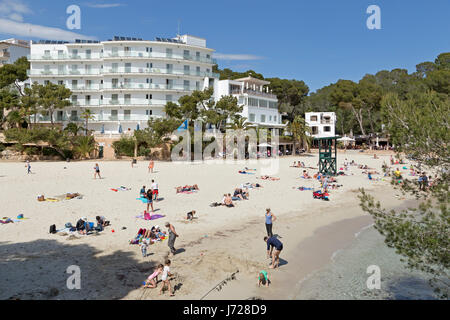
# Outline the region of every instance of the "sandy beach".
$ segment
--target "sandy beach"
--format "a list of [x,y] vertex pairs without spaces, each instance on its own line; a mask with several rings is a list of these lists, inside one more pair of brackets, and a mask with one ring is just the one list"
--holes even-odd
[[[2,217],[16,218],[21,213],[26,218],[18,222],[0,225],[0,299],[199,299],[223,280],[238,271],[234,280],[230,280],[221,290],[213,290],[204,299],[248,299],[254,297],[265,299],[298,299],[297,283],[330,262],[335,252],[349,245],[357,233],[371,224],[371,218],[359,208],[358,188],[363,187],[371,192],[387,207],[399,207],[407,200],[392,188],[388,179],[373,182],[355,166],[350,166],[346,176],[336,177],[343,186],[330,192],[330,201],[313,199],[311,191],[302,191],[293,188],[301,186],[319,188],[319,181],[299,178],[303,169],[290,167],[294,161],[303,161],[306,166],[317,167],[317,153],[300,157],[279,158],[279,181],[258,180],[259,172],[254,175],[238,174],[245,167],[260,169],[258,163],[214,164],[202,163],[178,164],[167,162],[156,162],[154,174],[148,173],[147,162],[139,161],[133,169],[128,161],[98,161],[103,179],[93,179],[95,161],[77,162],[31,162],[32,174],[28,175],[24,163],[0,162],[0,174]],[[128,241],[136,236],[138,229],[155,225],[163,226],[168,221],[173,224],[180,235],[175,244],[178,251],[172,259],[171,271],[176,275],[171,281],[176,290],[175,297],[170,298],[167,292],[160,297],[157,289],[141,289],[142,283],[159,263],[163,263],[169,252],[166,240],[148,247],[149,257],[143,258],[138,245],[130,245]],[[273,229],[284,245],[279,269],[268,271],[272,284],[269,288],[257,287],[257,272],[268,268],[269,262],[266,256],[264,213],[269,206],[277,217]],[[113,224],[97,235],[49,234],[49,226],[53,224],[61,230],[68,221],[74,225],[79,218],[85,216],[93,222],[98,214],[104,216]],[[135,217],[143,214],[146,205],[137,199],[142,185],[150,187],[152,178],[159,184],[160,201],[154,203],[156,213],[165,216],[156,220],[146,221]],[[224,193],[232,193],[235,188],[246,182],[261,183],[264,188],[250,189],[250,200],[236,201],[236,208],[210,207],[211,202],[220,202]],[[338,154],[338,169],[346,158],[360,164],[365,164],[381,173],[383,160],[389,163],[389,155],[385,154],[374,160],[372,154],[349,151]],[[69,290],[65,284],[69,275],[66,271],[70,265],[79,266],[81,271],[81,289]],[[74,192],[82,193],[82,199],[63,200],[58,202],[37,202],[37,196],[54,197]],[[174,187],[197,184],[201,190],[191,194],[176,194]],[[188,223],[184,218],[190,210],[196,210],[198,218]],[[116,192],[110,189],[122,186],[132,190]],[[306,169],[312,175],[318,170]]]

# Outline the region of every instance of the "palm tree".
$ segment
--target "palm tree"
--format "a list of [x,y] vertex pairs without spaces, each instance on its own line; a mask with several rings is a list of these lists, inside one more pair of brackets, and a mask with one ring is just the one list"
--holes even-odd
[[90,158],[90,154],[95,150],[95,140],[93,136],[80,136],[79,138],[78,136],[75,142],[74,151],[82,158]]
[[296,142],[297,142],[301,143],[302,147],[306,147],[306,148],[309,153],[310,149],[310,146],[312,138],[311,137],[308,133],[312,132],[311,131],[310,127],[306,125],[305,119],[299,115],[294,118],[294,119],[288,126],[288,130],[290,131],[293,137],[294,141],[294,153],[295,155],[296,146]]
[[227,129],[238,130],[248,130],[249,128],[249,122],[248,124],[247,119],[248,118],[237,115],[234,118],[233,116],[233,121],[232,123],[228,123],[226,127]]
[[75,123],[71,122],[67,124],[67,126],[63,129],[66,131],[72,134],[72,135],[76,136],[79,134],[77,133],[84,130],[84,129],[81,125],[79,126]]
[[93,120],[94,118],[93,114],[94,114],[90,109],[86,108],[81,115],[81,117],[85,119],[85,134],[87,137],[88,131],[88,124],[89,120]]

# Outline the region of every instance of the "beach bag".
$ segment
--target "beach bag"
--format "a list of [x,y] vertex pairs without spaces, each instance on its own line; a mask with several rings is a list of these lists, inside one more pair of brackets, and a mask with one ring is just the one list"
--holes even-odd
[[49,233],[53,234],[56,233],[56,225],[54,224],[50,226],[50,228]]
[[39,196],[38,196],[37,200],[40,201],[45,201],[45,199],[43,195]]
[[145,212],[144,215],[144,219],[147,220],[151,220],[151,217],[149,212]]
[[65,227],[68,228],[72,228],[72,224],[69,222],[65,224]]

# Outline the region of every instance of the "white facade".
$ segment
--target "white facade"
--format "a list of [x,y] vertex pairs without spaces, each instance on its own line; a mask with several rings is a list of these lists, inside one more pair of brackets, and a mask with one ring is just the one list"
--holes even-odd
[[305,121],[307,125],[311,128],[311,135],[315,138],[330,137],[334,137],[335,135],[336,116],[334,112],[310,112],[305,114]]
[[223,80],[219,81],[215,95],[216,100],[218,100],[223,96],[231,95],[237,98],[239,105],[243,105],[243,109],[241,116],[245,117],[249,123],[256,126],[260,126],[276,128],[284,127],[281,122],[281,116],[278,111],[278,102],[277,97],[269,92],[268,86],[270,82],[257,79],[250,77],[233,80]]
[[[101,42],[89,41],[77,41],[73,43],[65,43],[54,41],[42,41],[31,45],[29,77],[32,83],[44,84],[49,81],[58,84],[63,84],[72,91],[72,106],[60,111],[56,111],[53,118],[64,125],[71,121],[83,121],[80,116],[84,109],[89,108],[94,114],[94,119],[90,120],[89,129],[97,132],[112,133],[125,132],[147,127],[147,121],[153,117],[164,117],[164,105],[169,101],[176,103],[181,96],[190,94],[193,90],[202,90],[216,83],[219,75],[212,73],[212,67],[215,63],[212,57],[213,50],[206,47],[206,40],[186,35],[173,39],[164,39],[156,38],[156,41],[146,41],[141,39],[117,37],[111,40]],[[38,122],[49,122],[49,116],[39,116]]]
[[30,45],[28,41],[16,39],[7,39],[0,41],[0,67],[6,64],[11,64],[20,58],[25,56],[26,58],[30,53]]

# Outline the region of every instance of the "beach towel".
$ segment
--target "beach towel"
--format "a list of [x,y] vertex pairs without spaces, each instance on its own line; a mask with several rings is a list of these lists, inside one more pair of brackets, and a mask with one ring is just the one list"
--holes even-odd
[[308,190],[313,190],[313,188],[301,187],[296,188],[301,191]]
[[240,174],[254,174],[256,173],[245,172],[239,171]]
[[45,201],[52,202],[57,202],[61,201],[55,198],[48,198],[46,199],[45,200]]
[[147,219],[143,216],[145,215],[142,215],[136,216],[136,218],[146,220],[154,220],[165,217],[164,215],[156,214],[152,214],[150,218],[151,219]]
[[193,190],[189,191],[181,191],[177,193],[191,194],[195,192],[197,192],[197,190]]
[[136,200],[139,200],[143,202],[141,203],[148,203],[148,199],[146,198],[136,198]]

